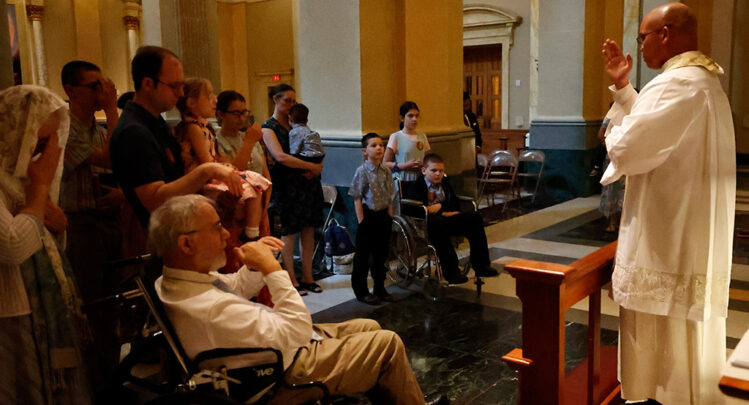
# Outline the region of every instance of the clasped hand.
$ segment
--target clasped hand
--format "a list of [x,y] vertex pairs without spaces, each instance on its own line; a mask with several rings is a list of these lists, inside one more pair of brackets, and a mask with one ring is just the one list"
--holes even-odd
[[274,237],[266,236],[254,242],[248,242],[241,246],[233,249],[240,260],[248,269],[253,270],[260,271],[263,275],[267,275],[275,271],[282,270],[280,263],[276,259],[274,254],[282,249],[284,245],[282,241]]

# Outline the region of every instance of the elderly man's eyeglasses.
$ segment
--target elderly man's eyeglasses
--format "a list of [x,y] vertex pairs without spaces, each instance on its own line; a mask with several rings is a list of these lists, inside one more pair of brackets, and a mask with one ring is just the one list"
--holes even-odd
[[159,79],[157,79],[158,82],[163,84],[170,88],[174,91],[176,92],[183,88],[184,84],[184,81],[172,82],[171,83],[165,82]]
[[647,37],[651,34],[656,33],[662,31],[664,28],[672,26],[668,24],[655,30],[645,33],[639,33],[636,39],[638,45],[642,45],[642,44]]
[[[221,221],[217,221],[217,222],[211,225],[210,224],[211,231],[219,233],[223,230],[223,227]],[[204,228],[200,228],[198,229],[192,230],[190,231],[184,232],[181,234],[191,234],[199,232],[199,231]]]
[[79,84],[73,86],[80,87],[85,87],[95,91],[101,84],[101,81],[97,80],[97,81],[85,84]]
[[226,111],[226,114],[230,114],[234,116],[236,118],[240,118],[248,116],[250,113],[250,111],[246,109],[242,110],[230,110]]

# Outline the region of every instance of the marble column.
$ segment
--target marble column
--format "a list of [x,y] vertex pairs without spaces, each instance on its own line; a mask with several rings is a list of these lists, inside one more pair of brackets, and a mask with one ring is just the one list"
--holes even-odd
[[27,5],[26,10],[28,18],[32,25],[33,38],[34,44],[34,64],[36,68],[36,74],[37,84],[43,86],[48,86],[48,80],[46,60],[43,35],[42,23],[45,7],[40,5]]
[[[586,4],[586,0],[570,0],[562,2],[553,2],[533,0],[531,4],[531,107],[530,148],[545,150],[547,158],[543,179],[545,190],[555,198],[564,199],[588,195],[597,191],[597,184],[587,175],[592,168],[593,155],[592,150],[596,131],[600,125],[601,115],[597,112],[603,85],[600,72],[594,71],[596,62],[591,59],[591,49],[595,46],[600,47],[604,33],[603,29],[605,10],[601,4]],[[584,62],[592,63],[587,68]],[[599,35],[590,36],[594,32]]]
[[139,38],[138,34],[139,24],[140,23],[138,17],[128,15],[123,17],[123,19],[128,35],[128,50],[129,60],[132,60],[139,46]]
[[179,0],[178,5],[180,54],[184,67],[186,77],[201,77],[209,79],[213,84],[215,88],[219,88],[221,81],[219,64],[218,35],[216,28],[218,21],[217,5],[215,0]]
[[[14,84],[13,72],[9,37],[6,35],[0,35],[0,90],[4,89]],[[0,32],[5,33],[9,32],[8,19],[3,16],[0,20]],[[0,0],[0,10],[6,10],[7,6],[6,0]]]
[[149,45],[162,46],[161,21],[161,9],[159,0],[142,0],[141,4],[142,8],[143,19],[142,23],[143,41],[144,45]]

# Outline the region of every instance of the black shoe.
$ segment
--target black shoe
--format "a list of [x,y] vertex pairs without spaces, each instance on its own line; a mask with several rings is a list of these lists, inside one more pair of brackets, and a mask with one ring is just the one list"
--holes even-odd
[[393,302],[394,300],[393,296],[383,287],[382,289],[376,288],[374,290],[374,295],[380,299],[381,301],[388,302]]
[[478,277],[495,277],[499,275],[498,271],[489,266],[485,266],[487,267],[478,268],[474,269],[475,276]]
[[443,394],[442,394],[432,401],[426,403],[426,405],[448,405],[450,404],[450,400],[448,396]]
[[468,282],[468,278],[465,275],[459,274],[451,276],[446,276],[445,278],[448,282],[450,284],[463,284],[467,282]]
[[357,300],[364,303],[371,305],[378,305],[381,303],[379,298],[376,296],[371,294],[367,294],[367,295],[361,297],[357,297]]

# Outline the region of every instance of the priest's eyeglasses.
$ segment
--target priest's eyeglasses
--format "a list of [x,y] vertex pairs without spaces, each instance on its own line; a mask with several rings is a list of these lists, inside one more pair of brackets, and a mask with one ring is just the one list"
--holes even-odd
[[671,27],[671,25],[667,24],[655,30],[646,33],[642,33],[638,34],[636,39],[637,43],[641,46],[645,39],[651,34],[656,33],[661,31],[665,28],[667,27]]

